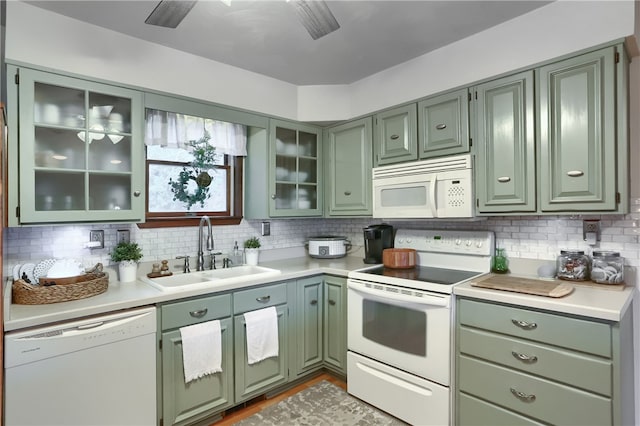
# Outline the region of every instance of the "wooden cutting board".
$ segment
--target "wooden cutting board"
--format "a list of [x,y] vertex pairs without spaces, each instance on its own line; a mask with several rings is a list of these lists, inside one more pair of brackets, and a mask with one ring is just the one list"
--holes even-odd
[[490,274],[485,278],[475,282],[471,282],[471,286],[499,290],[523,293],[557,298],[565,296],[571,293],[574,289],[573,285],[557,280],[550,281],[522,278],[505,275]]

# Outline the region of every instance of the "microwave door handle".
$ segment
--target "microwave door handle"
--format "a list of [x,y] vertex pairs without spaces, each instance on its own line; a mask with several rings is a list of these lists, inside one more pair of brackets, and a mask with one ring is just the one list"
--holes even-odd
[[419,298],[404,295],[395,293],[390,293],[380,294],[378,291],[370,290],[366,287],[356,282],[350,281],[348,285],[348,288],[354,291],[367,296],[370,298],[374,298],[380,301],[388,301],[390,300],[418,305],[434,306],[441,307],[449,307],[449,302],[447,298],[433,295],[424,295]]
[[438,177],[436,173],[433,173],[435,174],[431,174],[432,178],[429,185],[430,187],[430,206],[432,217],[436,218],[437,216],[436,193],[437,179]]

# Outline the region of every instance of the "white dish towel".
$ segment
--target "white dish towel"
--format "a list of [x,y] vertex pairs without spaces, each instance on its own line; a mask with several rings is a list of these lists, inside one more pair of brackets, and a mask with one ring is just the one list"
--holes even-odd
[[277,357],[279,353],[278,330],[278,321],[276,307],[270,307],[259,310],[245,313],[244,316],[246,325],[247,355],[248,364],[250,365],[271,357]]
[[185,384],[189,382],[209,374],[213,374],[222,371],[221,364],[222,359],[221,340],[221,330],[220,321],[216,320],[180,328],[182,343],[183,361],[185,380]]

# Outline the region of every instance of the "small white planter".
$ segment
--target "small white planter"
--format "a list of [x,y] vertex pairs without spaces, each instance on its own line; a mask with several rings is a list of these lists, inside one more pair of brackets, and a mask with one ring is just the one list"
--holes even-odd
[[246,264],[249,265],[256,265],[258,264],[259,256],[259,249],[255,248],[246,248],[245,251]]
[[132,282],[136,280],[137,276],[137,268],[138,264],[134,261],[121,261],[118,266],[119,274],[119,282]]

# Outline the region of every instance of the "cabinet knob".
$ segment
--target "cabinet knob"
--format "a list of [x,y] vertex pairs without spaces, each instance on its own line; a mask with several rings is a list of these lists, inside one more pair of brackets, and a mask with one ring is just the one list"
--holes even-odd
[[345,191],[344,194],[345,196],[349,196],[351,195],[351,191]]
[[315,300],[311,300],[310,303],[312,306],[318,305],[317,304],[317,300],[313,299]]
[[497,179],[498,182],[502,183],[506,183],[510,181],[511,179],[510,177],[506,176],[502,176]]
[[336,305],[336,302],[335,301],[330,299],[329,302],[328,300],[329,305]]
[[274,194],[272,194],[271,197],[271,199],[275,200],[276,199],[276,195]]
[[579,177],[584,175],[584,172],[579,170],[571,170],[573,171],[568,171],[567,174],[570,177]]
[[134,191],[133,195],[136,197],[139,197],[141,194],[141,192],[139,191]]
[[442,130],[446,128],[447,126],[446,124],[442,123],[437,125],[434,127],[438,130]]
[[399,135],[394,134],[390,136],[390,139],[393,140],[397,140],[399,137]]
[[510,390],[513,395],[520,400],[524,402],[531,402],[535,401],[536,397],[534,394],[526,394],[522,392],[518,391],[512,387],[511,386]]

